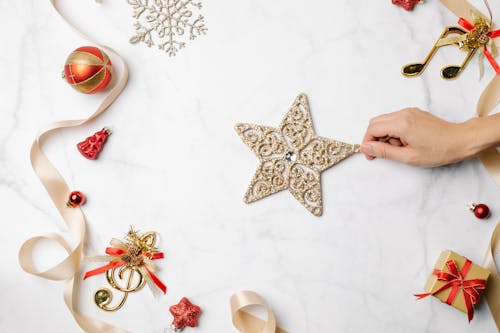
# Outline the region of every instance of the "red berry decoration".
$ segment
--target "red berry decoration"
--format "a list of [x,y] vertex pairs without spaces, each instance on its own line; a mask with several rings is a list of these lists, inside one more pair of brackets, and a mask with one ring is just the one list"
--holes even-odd
[[103,146],[111,132],[108,128],[103,128],[102,130],[97,132],[91,136],[86,138],[85,140],[77,144],[77,147],[81,154],[88,159],[93,160],[97,158],[103,147]]
[[79,191],[74,191],[70,193],[66,206],[72,208],[78,207],[84,204],[86,200],[85,195]]
[[488,206],[484,204],[478,204],[472,203],[469,208],[474,214],[478,219],[487,219],[490,215],[490,210]]
[[200,315],[201,311],[200,307],[191,303],[186,297],[183,297],[179,303],[175,305],[170,307],[169,309],[174,318],[172,325],[174,332],[178,332],[182,330],[187,326],[192,327],[197,327],[198,323],[197,322]]
[[392,0],[392,2],[393,4],[401,7],[408,11],[412,11],[414,8],[421,0]]

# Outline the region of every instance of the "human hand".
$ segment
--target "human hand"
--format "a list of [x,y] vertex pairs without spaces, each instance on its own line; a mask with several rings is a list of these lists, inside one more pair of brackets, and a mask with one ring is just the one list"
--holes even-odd
[[474,125],[475,119],[459,124],[448,122],[421,110],[416,108],[407,108],[400,111],[378,116],[371,120],[362,143],[361,150],[369,160],[379,157],[398,161],[411,165],[429,167],[434,167],[456,162],[475,155],[481,150],[474,145],[477,129]]

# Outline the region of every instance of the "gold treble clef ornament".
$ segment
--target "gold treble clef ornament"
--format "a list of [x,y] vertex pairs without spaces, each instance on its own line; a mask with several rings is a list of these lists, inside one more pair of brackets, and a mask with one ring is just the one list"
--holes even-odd
[[106,252],[107,256],[101,256],[86,258],[90,261],[105,261],[109,262],[108,264],[90,271],[85,274],[84,279],[93,276],[106,273],[106,278],[110,286],[114,289],[123,293],[121,300],[114,305],[110,305],[113,299],[113,294],[111,290],[107,288],[102,288],[96,291],[94,295],[94,301],[99,308],[106,311],[115,311],[121,308],[125,304],[129,293],[139,292],[147,283],[154,295],[157,293],[159,288],[165,295],[166,291],[166,287],[153,272],[157,271],[157,267],[153,260],[164,258],[164,254],[156,248],[157,237],[155,232],[147,232],[141,235],[136,231],[131,228],[124,240],[112,239],[110,243],[111,247],[106,248]]

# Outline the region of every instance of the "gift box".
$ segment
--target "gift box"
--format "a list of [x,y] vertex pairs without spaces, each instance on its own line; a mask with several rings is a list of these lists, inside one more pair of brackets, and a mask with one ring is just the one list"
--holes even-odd
[[450,250],[447,250],[442,252],[436,263],[434,271],[427,281],[424,288],[427,293],[414,295],[420,299],[431,295],[467,314],[468,314],[469,323],[473,318],[474,306],[479,300],[483,291],[486,287],[487,280],[490,274],[488,270],[473,263],[468,259]]

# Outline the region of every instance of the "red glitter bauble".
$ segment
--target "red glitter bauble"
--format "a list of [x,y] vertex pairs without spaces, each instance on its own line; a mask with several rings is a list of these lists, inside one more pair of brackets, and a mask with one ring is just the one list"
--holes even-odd
[[173,323],[172,324],[176,329],[181,330],[187,326],[192,327],[196,327],[199,315],[201,314],[201,310],[199,306],[193,304],[184,296],[177,305],[171,306],[169,310],[174,317]]
[[86,138],[85,140],[77,144],[77,147],[81,154],[88,159],[93,160],[97,158],[103,147],[103,146],[111,132],[108,128],[103,128],[102,130],[97,132],[91,136]]
[[419,0],[392,0],[392,2],[393,4],[401,7],[408,11],[412,11],[416,5],[421,1]]
[[85,195],[79,191],[75,191],[71,192],[68,198],[68,200],[66,204],[68,207],[73,208],[78,207],[84,204],[86,200]]
[[488,206],[484,204],[476,204],[478,205],[474,205],[473,211],[475,216],[480,219],[485,219],[489,217],[490,215],[490,210]]
[[63,76],[70,85],[81,93],[92,94],[103,90],[111,80],[111,62],[107,54],[99,48],[90,46],[84,46],[77,49],[70,54],[67,59],[64,68]]

